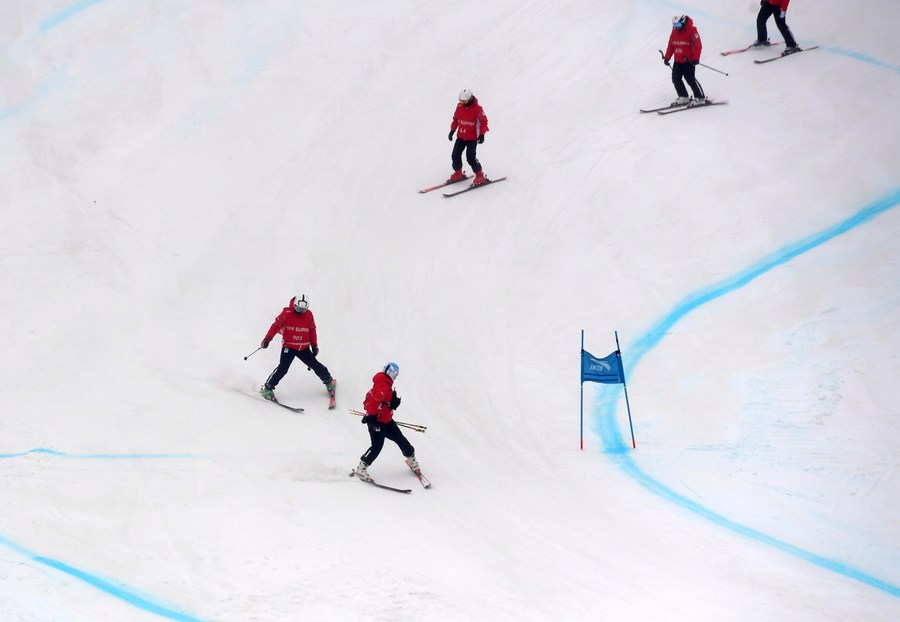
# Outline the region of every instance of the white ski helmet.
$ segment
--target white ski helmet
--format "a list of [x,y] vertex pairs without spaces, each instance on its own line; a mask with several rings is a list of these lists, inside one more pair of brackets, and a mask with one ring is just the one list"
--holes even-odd
[[305,312],[309,307],[309,303],[307,295],[303,294],[299,294],[294,297],[292,302],[294,311],[301,314]]
[[389,362],[383,369],[384,373],[389,377],[395,382],[399,374],[399,366],[394,362]]
[[463,89],[459,94],[459,101],[462,103],[468,103],[472,99],[473,95],[472,91],[469,89]]

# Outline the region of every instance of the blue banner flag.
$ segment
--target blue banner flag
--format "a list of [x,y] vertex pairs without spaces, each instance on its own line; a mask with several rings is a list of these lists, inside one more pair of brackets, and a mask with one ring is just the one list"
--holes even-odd
[[595,382],[609,384],[624,383],[624,374],[621,363],[621,359],[617,355],[616,351],[603,358],[599,358],[592,355],[588,352],[582,349],[581,358],[581,376],[582,382]]

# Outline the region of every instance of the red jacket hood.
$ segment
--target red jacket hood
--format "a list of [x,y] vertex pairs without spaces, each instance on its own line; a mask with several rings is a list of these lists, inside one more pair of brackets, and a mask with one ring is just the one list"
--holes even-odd
[[386,383],[390,386],[394,385],[393,384],[393,380],[384,372],[382,371],[375,374],[372,379],[373,384],[382,383]]
[[688,16],[686,16],[686,21],[684,27],[681,29],[675,29],[673,25],[673,30],[685,30],[685,31],[693,27],[694,24],[692,19]]

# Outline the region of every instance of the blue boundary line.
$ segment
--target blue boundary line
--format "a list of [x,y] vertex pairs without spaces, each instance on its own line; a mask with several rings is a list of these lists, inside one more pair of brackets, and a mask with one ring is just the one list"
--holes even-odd
[[[132,606],[153,614],[179,622],[203,622],[202,620],[153,601],[149,597],[139,595],[137,589],[105,579],[77,568],[59,560],[34,553],[0,534],[0,544],[36,563],[64,573],[104,592]],[[71,459],[127,460],[142,459],[196,459],[200,457],[188,454],[71,454],[47,448],[36,448],[24,452],[0,454],[0,459],[14,459],[36,454],[42,454]]]
[[[729,519],[676,492],[640,469],[632,458],[630,445],[624,442],[615,418],[616,407],[621,390],[618,385],[597,387],[602,401],[595,412],[599,416],[595,426],[603,444],[604,453],[617,456],[617,464],[624,473],[654,494],[704,518],[715,524],[836,573],[858,581],[896,597],[900,597],[900,587],[837,560],[827,558],[805,550]],[[688,295],[666,315],[635,341],[628,354],[628,366],[632,371],[639,361],[656,346],[673,326],[688,314],[701,306],[743,287],[775,268],[848,232],[870,221],[879,215],[900,205],[900,187],[866,206],[850,217],[822,231],[796,241],[771,254],[749,267],[726,279]]]
[[89,454],[75,454],[63,452],[47,448],[35,448],[24,452],[0,454],[0,459],[8,459],[24,457],[29,455],[38,454],[42,454],[71,459],[82,459],[91,460],[95,459],[112,460],[158,459],[196,459],[200,457],[189,454],[111,454],[107,453]]
[[204,622],[198,618],[193,617],[152,601],[137,594],[134,588],[114,583],[83,571],[55,559],[39,555],[20,546],[0,535],[0,544],[37,563],[54,569],[69,575],[103,591],[133,606],[153,614],[179,622]]
[[43,34],[78,14],[105,0],[82,0],[71,5],[56,12],[40,22],[39,29]]
[[[607,452],[623,456],[622,470],[654,492],[731,529],[772,545],[817,564],[884,590],[896,596],[900,596],[900,589],[884,582],[836,562],[822,558],[730,521],[700,506],[695,509],[691,507],[692,502],[667,488],[640,471],[627,454],[627,449],[620,436],[614,422],[615,402],[601,409],[598,427]],[[796,253],[741,279],[728,289],[688,298],[654,328],[635,343],[634,362],[629,366],[633,368],[640,359],[662,339],[666,330],[695,308],[748,283],[765,272],[871,218],[873,215],[806,248],[800,248]],[[193,622],[197,619],[162,607],[132,594],[105,581],[57,561],[28,553],[29,558],[80,579],[141,609],[182,622]],[[101,454],[74,455],[40,448],[17,454],[0,454],[0,459],[20,457],[34,453],[44,453],[68,458],[93,459],[188,458],[193,456],[181,455],[123,455]],[[82,0],[55,13],[40,22],[40,32],[45,33],[78,14],[105,0]],[[832,47],[831,51],[876,66],[900,73],[900,69],[871,57]],[[0,535],[0,543],[19,552],[28,552]],[[11,108],[0,115],[0,121],[16,112]],[[895,201],[887,209],[896,206],[900,192],[895,192]],[[661,2],[672,6],[671,2]]]

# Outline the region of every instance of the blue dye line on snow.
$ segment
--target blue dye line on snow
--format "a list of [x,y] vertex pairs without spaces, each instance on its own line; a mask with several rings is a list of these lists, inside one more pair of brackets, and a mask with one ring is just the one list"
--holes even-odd
[[40,22],[40,32],[46,32],[54,28],[63,22],[91,7],[103,1],[104,0],[82,0],[65,8],[45,19]]
[[900,66],[892,65],[871,56],[837,47],[827,47],[826,49],[831,52],[840,55],[872,65],[879,68],[887,69],[900,74]]
[[[179,622],[203,622],[198,618],[194,617],[153,601],[149,597],[139,595],[136,589],[115,583],[84,571],[58,560],[37,554],[19,545],[0,534],[0,544],[37,563],[57,570],[86,583],[130,605],[150,613]],[[0,454],[0,459],[19,458],[34,454],[43,454],[72,459],[97,459],[101,460],[138,459],[194,459],[199,457],[188,454],[72,454],[45,448],[36,448],[25,452]]]
[[135,589],[122,585],[118,585],[78,569],[63,562],[36,554],[16,544],[0,535],[0,544],[28,558],[37,563],[57,570],[89,584],[133,606],[153,614],[179,622],[202,622],[200,619],[178,611],[137,594]]
[[[617,456],[618,465],[624,473],[655,495],[694,513],[720,526],[836,573],[858,581],[896,597],[900,597],[900,587],[841,562],[815,554],[731,520],[676,492],[641,470],[630,455],[631,445],[625,443],[619,431],[615,416],[616,406],[621,390],[618,385],[598,386],[598,392],[602,397],[596,411],[597,416],[596,429],[602,441],[605,453]],[[692,311],[709,302],[743,287],[767,272],[870,221],[877,216],[900,205],[900,187],[865,207],[852,216],[818,233],[813,234],[786,246],[731,277],[688,295],[648,331],[636,340],[629,352],[627,367],[632,370],[643,357],[660,342],[670,328]]]
[[108,454],[104,453],[92,454],[72,454],[46,448],[36,448],[24,452],[0,454],[0,459],[18,458],[34,454],[45,454],[59,457],[72,459],[101,460],[124,460],[147,459],[197,459],[199,456],[188,454]]

